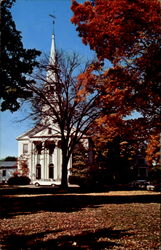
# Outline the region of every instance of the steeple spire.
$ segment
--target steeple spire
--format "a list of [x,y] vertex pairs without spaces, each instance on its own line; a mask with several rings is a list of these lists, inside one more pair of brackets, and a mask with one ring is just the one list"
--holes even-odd
[[[55,42],[54,25],[55,21],[54,23],[55,16],[51,15],[48,16],[51,16],[53,19],[53,29],[52,36],[51,47],[49,61],[47,68],[46,77],[46,82],[44,87],[46,90],[46,97],[53,102],[53,100],[56,100],[56,96],[54,91],[55,89],[55,85],[54,85],[56,81],[56,75],[55,71],[56,65],[56,49]],[[51,115],[47,115],[42,118],[42,124],[46,124],[51,125],[52,123],[52,118],[49,116]],[[45,105],[42,107],[42,111],[47,112],[49,111],[50,114],[49,108],[50,109],[48,105]]]
[[49,64],[55,65],[53,64],[55,64],[56,56],[56,51],[55,40],[55,36],[53,32],[52,37],[51,48],[50,55]]
[[50,15],[48,16],[52,17],[53,21],[53,29],[52,36],[51,47],[49,61],[49,66],[47,72],[47,79],[48,81],[52,81],[54,79],[55,81],[55,75],[51,69],[50,67],[51,65],[55,65],[56,61],[56,52],[55,39],[54,28],[55,20],[54,22],[55,17],[54,15]]
[[49,64],[53,64],[54,66],[55,62],[56,53],[55,40],[54,28],[55,20],[54,22],[55,16],[50,14],[49,15],[53,20],[53,25],[52,40],[51,46],[50,57]]

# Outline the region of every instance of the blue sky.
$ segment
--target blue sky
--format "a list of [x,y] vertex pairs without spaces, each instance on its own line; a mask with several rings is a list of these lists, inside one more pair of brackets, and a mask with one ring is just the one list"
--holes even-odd
[[[49,54],[50,50],[51,42],[51,36],[53,28],[52,25],[52,20],[49,14],[54,14],[56,17],[55,25],[56,45],[57,49],[62,49],[69,52],[74,51],[78,53],[86,59],[93,57],[93,53],[90,51],[89,47],[82,44],[81,39],[78,35],[73,24],[71,24],[70,19],[72,16],[72,11],[70,10],[71,2],[70,0],[17,0],[11,10],[17,29],[22,32],[22,40],[25,48],[30,49],[35,48],[41,51],[46,54]],[[26,120],[22,122],[17,122],[27,115],[28,107],[24,104],[19,111],[12,113],[9,111],[1,112],[0,117],[0,158],[3,158],[9,155],[12,156],[17,156],[17,144],[16,137],[27,131],[29,129],[33,127],[32,120]],[[78,2],[84,2],[81,0]]]

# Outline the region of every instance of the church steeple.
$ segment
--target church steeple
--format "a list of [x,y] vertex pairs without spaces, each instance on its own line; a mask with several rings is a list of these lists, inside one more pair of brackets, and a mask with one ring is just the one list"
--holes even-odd
[[51,16],[53,19],[53,30],[52,34],[51,47],[49,61],[49,67],[47,71],[47,80],[50,81],[54,79],[55,79],[55,74],[53,74],[53,70],[52,72],[51,67],[53,65],[55,65],[56,61],[56,48],[55,41],[54,26],[54,22],[55,24],[54,20],[55,16],[51,15],[48,16]]
[[50,64],[54,65],[56,60],[56,51],[55,40],[55,36],[53,31],[52,36],[51,49],[50,53],[49,64]]
[[[46,71],[46,79],[44,87],[46,91],[46,96],[51,102],[52,104],[54,101],[56,102],[55,88],[55,84],[57,77],[55,72],[56,66],[56,49],[55,42],[54,25],[54,19],[53,21],[53,30],[52,34],[51,47],[49,60],[48,65]],[[50,108],[48,105],[44,105],[42,108],[42,112],[46,113],[46,114],[42,119],[42,124],[47,125],[48,123],[48,125],[52,124],[52,119],[50,116]],[[50,15],[52,18],[56,18],[54,16]]]
[[54,28],[55,20],[54,22],[55,16],[50,14],[49,16],[53,19],[53,26],[52,39],[51,48],[50,55],[49,64],[55,64],[56,54],[55,39]]

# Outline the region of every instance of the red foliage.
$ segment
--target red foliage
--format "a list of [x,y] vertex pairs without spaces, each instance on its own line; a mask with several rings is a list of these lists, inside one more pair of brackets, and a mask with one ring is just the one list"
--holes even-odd
[[146,152],[147,153],[146,160],[149,165],[152,166],[152,164],[156,164],[154,165],[159,166],[160,160],[160,135],[158,134],[156,135],[151,135],[150,138]]
[[99,58],[102,59],[106,58],[113,62],[118,61],[122,59],[121,57],[130,57],[134,55],[143,49],[144,49],[145,45],[144,43],[151,39],[156,39],[156,33],[161,32],[161,25],[160,14],[161,8],[159,0],[95,0],[95,5],[93,6],[88,0],[83,4],[79,4],[75,1],[73,1],[72,9],[74,13],[74,17],[70,20],[77,26],[77,30],[79,34],[83,39],[83,43],[90,45],[91,49],[95,50]]
[[[125,133],[140,139],[147,138],[152,131],[156,133],[160,131],[161,125],[160,119],[161,111],[161,91],[160,93],[161,66],[161,5],[159,0],[95,0],[93,5],[89,0],[80,5],[74,0],[71,8],[74,14],[71,20],[77,27],[77,30],[82,38],[83,43],[89,45],[91,49],[95,51],[100,61],[107,59],[111,62],[112,67],[104,71],[98,76],[94,76],[92,70],[84,73],[80,78],[84,77],[86,89],[94,90],[94,88],[100,91],[101,95],[99,105],[102,106],[103,114],[98,121],[99,127],[103,128],[104,134],[108,135]],[[133,110],[139,112],[142,118],[126,121],[125,117],[132,114]]]

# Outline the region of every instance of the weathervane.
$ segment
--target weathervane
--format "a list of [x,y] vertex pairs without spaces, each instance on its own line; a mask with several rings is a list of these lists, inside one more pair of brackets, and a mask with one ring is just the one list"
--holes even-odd
[[56,17],[54,15],[50,14],[49,15],[53,20],[53,35],[54,33],[54,27],[55,21],[54,20]]

